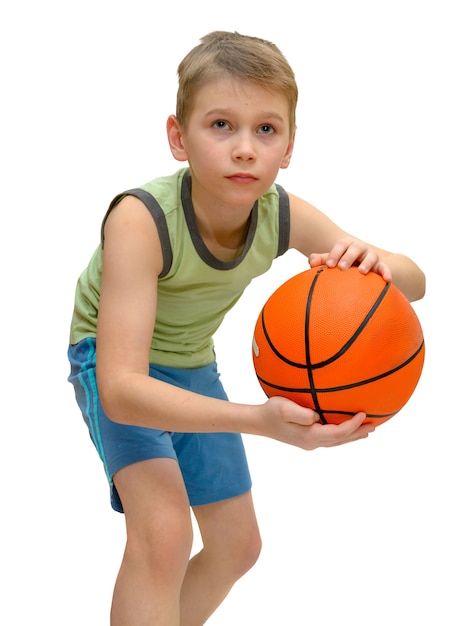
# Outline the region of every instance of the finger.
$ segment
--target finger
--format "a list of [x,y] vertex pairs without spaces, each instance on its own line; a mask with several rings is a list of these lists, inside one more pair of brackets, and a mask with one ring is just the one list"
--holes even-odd
[[368,255],[365,255],[365,250],[363,244],[356,242],[352,242],[347,248],[339,259],[337,263],[338,267],[343,270],[347,270],[355,263],[359,261],[361,263],[365,262],[368,267],[368,271],[373,263],[377,262],[377,257],[372,261],[370,258],[366,261],[365,260]]
[[359,272],[366,275],[369,271],[373,271],[381,276],[387,282],[391,282],[392,278],[391,272],[389,268],[386,264],[382,262],[377,260],[377,256],[375,254],[368,256],[362,261],[358,267]]
[[360,261],[358,268],[361,273],[365,274],[372,270],[377,273],[381,274],[381,269],[386,269],[385,264],[379,262],[379,258],[376,252],[371,250],[364,253],[363,257]]
[[327,255],[325,260],[325,264],[329,267],[335,267],[348,249],[350,244],[345,240],[338,240],[333,246]]
[[343,435],[344,433],[344,438],[343,443],[359,439],[366,438],[370,434],[375,431],[375,425],[372,423],[364,423],[366,416],[365,412],[361,412],[339,425],[344,428]]
[[392,281],[392,274],[390,268],[385,263],[381,262],[379,262],[377,266],[377,273],[379,273],[387,283]]
[[328,256],[328,253],[322,253],[324,254],[316,253],[312,253],[309,257],[309,263],[310,267],[317,267],[326,264],[326,260]]
[[341,435],[347,436],[353,433],[361,427],[363,423],[366,418],[366,412],[360,412],[350,418],[344,421],[338,425],[338,430]]
[[358,439],[367,437],[369,433],[373,432],[376,427],[372,424],[364,424],[367,415],[363,412],[361,412],[339,424],[328,424],[322,426],[322,432],[323,446],[330,447],[340,445]]
[[[337,265],[340,269],[345,270],[349,268],[356,263],[363,262],[367,255],[372,253],[368,253],[366,246],[363,242],[349,239],[341,239],[334,244],[326,260],[327,267],[333,267]],[[377,256],[372,259],[368,259],[367,264],[377,262]]]
[[363,439],[367,438],[370,434],[374,432],[375,428],[372,424],[365,424],[346,437],[340,438],[336,437],[332,437],[318,445],[325,448],[336,447],[349,443]]
[[319,414],[314,411],[310,409],[305,408],[305,409],[302,408],[301,410],[296,412],[290,420],[290,423],[308,427],[321,421]]

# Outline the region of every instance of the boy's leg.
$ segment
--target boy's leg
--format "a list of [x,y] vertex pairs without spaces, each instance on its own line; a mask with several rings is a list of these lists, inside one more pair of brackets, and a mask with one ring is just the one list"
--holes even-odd
[[126,519],[127,541],[122,564],[117,578],[111,612],[111,626],[180,626],[179,610],[181,586],[186,572],[192,544],[192,525],[187,494],[177,462],[172,459],[160,458],[135,463],[119,470],[113,478],[122,502]]
[[252,499],[251,490],[240,496],[207,505],[194,507],[194,513],[200,529],[204,549],[191,559],[184,581],[181,596],[181,626],[201,626],[222,602],[236,581],[252,567],[257,560],[262,546]]

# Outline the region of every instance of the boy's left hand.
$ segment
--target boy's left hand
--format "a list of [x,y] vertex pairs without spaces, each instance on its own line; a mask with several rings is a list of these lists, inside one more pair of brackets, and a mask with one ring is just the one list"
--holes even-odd
[[357,265],[360,272],[366,275],[370,270],[382,276],[386,282],[390,282],[392,278],[391,272],[389,268],[380,258],[377,250],[368,244],[359,240],[352,238],[344,238],[337,241],[329,252],[325,253],[313,253],[309,255],[309,263],[312,268],[322,265],[329,267],[337,267],[342,270],[348,270],[352,265]]

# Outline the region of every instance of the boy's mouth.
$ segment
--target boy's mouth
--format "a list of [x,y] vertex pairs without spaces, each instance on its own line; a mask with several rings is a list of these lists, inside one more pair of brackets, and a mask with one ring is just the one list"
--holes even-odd
[[257,179],[256,177],[248,173],[246,173],[240,172],[227,177],[227,178],[233,182],[240,184],[248,184],[256,181]]

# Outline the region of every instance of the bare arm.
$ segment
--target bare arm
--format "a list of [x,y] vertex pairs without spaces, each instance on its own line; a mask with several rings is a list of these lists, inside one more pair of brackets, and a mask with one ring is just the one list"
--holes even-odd
[[267,436],[306,449],[334,446],[367,436],[374,428],[370,425],[361,425],[365,415],[361,414],[341,425],[321,426],[317,413],[282,398],[273,398],[260,405],[237,404],[207,397],[184,390],[150,377],[148,371],[148,357],[157,308],[157,284],[162,265],[161,247],[153,220],[144,205],[135,197],[126,197],[111,213],[105,226],[105,244],[103,252],[103,272],[97,334],[97,375],[101,401],[109,418],[117,422],[180,432],[240,432]]
[[346,269],[353,265],[358,265],[360,271],[364,272],[373,271],[380,274],[388,281],[392,280],[410,301],[418,300],[424,296],[425,288],[425,275],[413,260],[404,255],[395,253],[382,249],[360,240],[343,230],[318,209],[298,197],[289,194],[291,207],[291,230],[290,247],[298,250],[309,257],[311,266],[317,266],[323,264],[330,266],[338,266],[342,269]]

